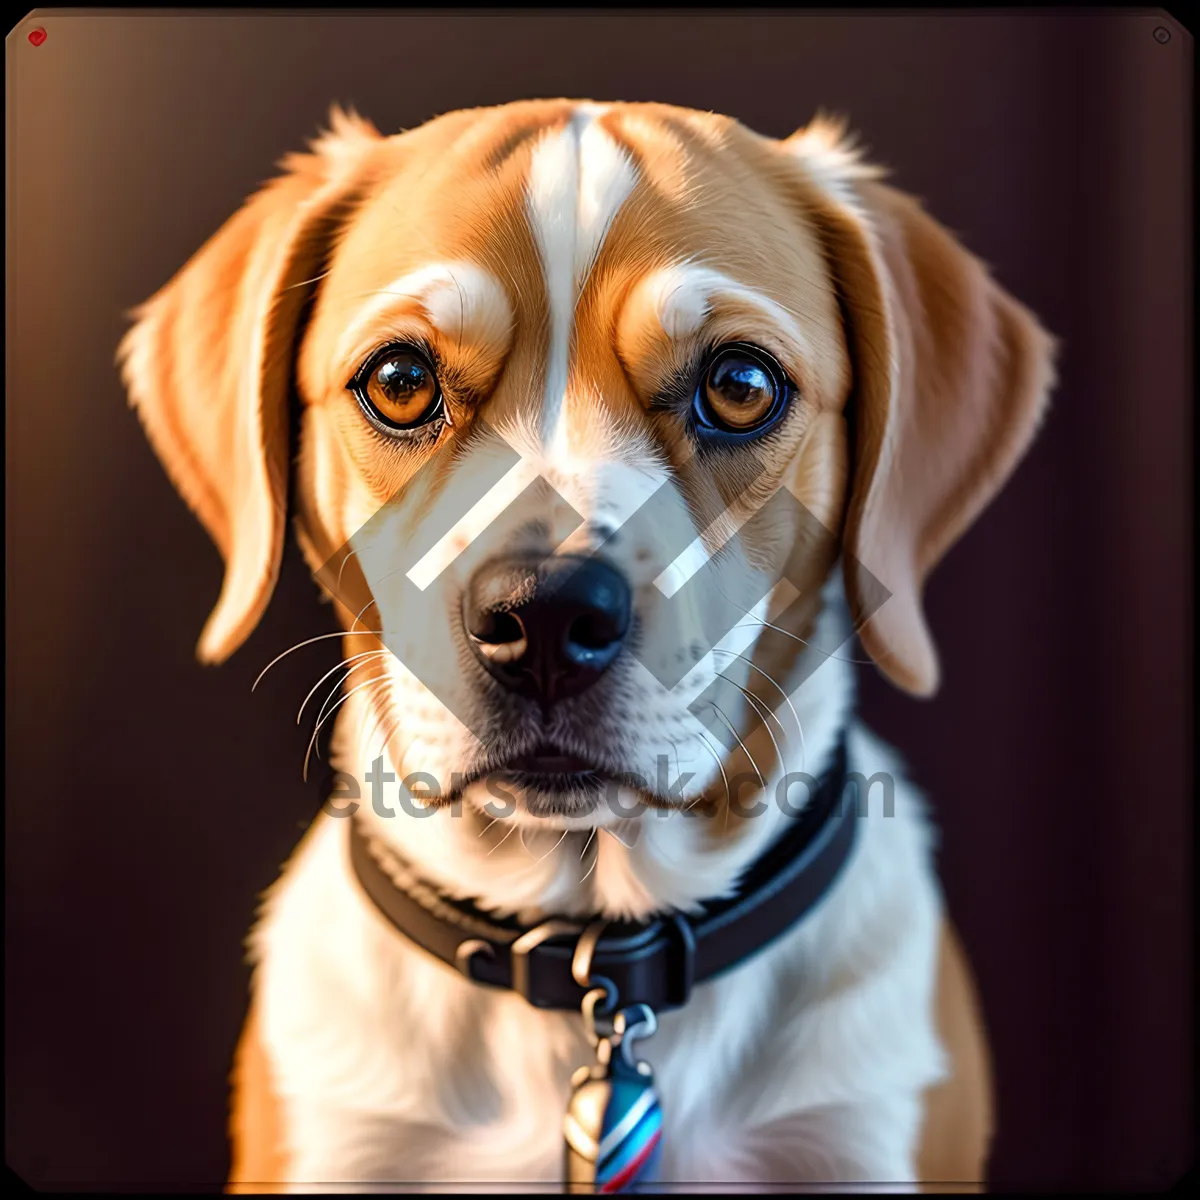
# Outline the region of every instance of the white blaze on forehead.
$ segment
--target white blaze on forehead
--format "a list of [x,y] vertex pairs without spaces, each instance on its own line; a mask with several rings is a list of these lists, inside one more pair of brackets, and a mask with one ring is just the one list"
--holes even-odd
[[565,440],[564,404],[568,378],[570,342],[576,303],[615,216],[635,186],[637,175],[629,155],[594,120],[605,110],[585,104],[577,108],[563,130],[545,135],[534,150],[527,187],[527,205],[543,268],[550,318],[550,333],[541,435],[544,445]]
[[614,533],[669,477],[669,467],[650,439],[625,432],[607,431],[598,421],[593,431],[598,436],[587,446],[580,448],[562,445],[552,454],[544,445],[536,422],[521,414],[495,427],[504,442],[569,504],[574,513],[593,526],[593,533],[604,527]]
[[372,296],[345,330],[338,348],[338,358],[349,357],[360,340],[386,321],[391,314],[416,304],[422,308],[428,320],[440,333],[457,342],[475,343],[499,351],[507,344],[512,325],[512,309],[504,289],[490,272],[471,262],[451,262],[442,264],[432,264],[402,276]]

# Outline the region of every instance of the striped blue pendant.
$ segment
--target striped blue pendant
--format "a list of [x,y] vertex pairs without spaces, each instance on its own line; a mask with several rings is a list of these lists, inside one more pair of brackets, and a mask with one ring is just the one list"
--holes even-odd
[[649,1064],[632,1058],[633,1035],[653,1029],[653,1013],[648,1023],[632,1019],[644,1005],[620,1013],[615,1025],[619,1032],[598,1042],[596,1063],[579,1069],[573,1078],[573,1091],[564,1122],[566,1149],[566,1180],[569,1192],[612,1194],[637,1192],[642,1185],[655,1181],[661,1152],[662,1112]]

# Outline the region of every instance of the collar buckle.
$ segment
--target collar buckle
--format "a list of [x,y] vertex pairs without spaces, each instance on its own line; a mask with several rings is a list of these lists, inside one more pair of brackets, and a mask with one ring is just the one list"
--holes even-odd
[[544,922],[516,938],[509,947],[511,967],[511,987],[529,1003],[537,1005],[531,984],[530,957],[534,950],[548,941],[555,940],[571,936],[577,937],[585,931],[578,922],[553,919]]
[[[541,967],[560,970],[569,963],[571,975],[582,997],[589,989],[602,989],[605,994],[604,1013],[614,1012],[618,1004],[647,999],[638,995],[622,996],[622,989],[605,969],[606,948],[601,938],[607,922],[597,920],[586,927],[577,922],[554,919],[543,922],[510,943],[511,987],[536,1008],[548,1004],[535,984],[535,976],[540,974],[535,964],[544,959]],[[696,978],[696,939],[691,923],[681,913],[673,913],[646,927],[637,940],[648,940],[647,950],[656,945],[648,957],[657,958],[664,966],[665,995],[658,1000],[658,1007],[675,1008],[684,1006],[690,997]],[[469,965],[473,952],[464,956],[464,973],[473,978]],[[574,947],[548,945],[562,942],[574,938]]]

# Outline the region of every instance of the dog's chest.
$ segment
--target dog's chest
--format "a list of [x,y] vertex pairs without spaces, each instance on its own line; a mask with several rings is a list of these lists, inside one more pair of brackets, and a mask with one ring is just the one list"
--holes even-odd
[[[408,943],[377,916],[348,877],[342,822],[324,818],[314,827],[282,878],[256,935],[260,961],[256,976],[264,1039],[284,1102],[295,1179],[542,1183],[558,1189],[563,1173],[562,1119],[570,1098],[572,1073],[593,1056],[578,1014],[537,1011],[518,996],[473,985]],[[754,1130],[855,1104],[864,1093],[894,1095],[900,1105],[941,1076],[942,1063],[931,1019],[930,989],[939,901],[927,863],[921,822],[906,818],[904,797],[898,795],[896,818],[867,822],[843,882],[814,915],[744,966],[696,990],[685,1009],[663,1014],[656,1035],[638,1044],[638,1054],[652,1064],[663,1110],[663,1176],[671,1180],[732,1177]]]
[[[517,995],[475,986],[403,941],[364,904],[342,873],[338,822],[330,821],[315,830],[290,869],[258,934],[263,953],[257,976],[265,1039],[287,1102],[289,1140],[303,1161],[296,1168],[302,1178],[334,1161],[347,1178],[454,1182],[542,1182],[559,1187],[563,1169],[563,1126],[574,1070],[595,1060],[579,1014],[535,1010]],[[721,1123],[722,1108],[757,1041],[769,992],[753,963],[750,977],[699,987],[685,1010],[663,1014],[656,1035],[638,1043],[638,1055],[652,1064],[664,1108],[663,1169],[669,1173],[675,1160],[694,1162],[698,1145],[711,1148]]]

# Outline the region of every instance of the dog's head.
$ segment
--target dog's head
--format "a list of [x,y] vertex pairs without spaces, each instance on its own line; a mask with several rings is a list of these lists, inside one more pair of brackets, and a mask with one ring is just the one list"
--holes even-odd
[[[130,395],[170,476],[226,557],[225,587],[199,642],[200,658],[220,662],[246,638],[266,606],[278,572],[290,496],[307,560],[337,604],[365,693],[398,768],[434,776],[444,795],[472,794],[483,771],[505,769],[529,810],[586,815],[596,779],[620,780],[656,803],[688,802],[723,766],[699,710],[708,705],[737,736],[762,703],[704,700],[721,674],[745,697],[787,683],[838,557],[861,641],[891,681],[917,695],[935,690],[939,667],[920,601],[926,575],[1007,478],[1035,431],[1052,377],[1052,339],[918,203],[880,182],[830,122],[820,120],[782,142],[758,136],[728,118],[660,105],[542,101],[454,113],[392,138],[337,112],[330,131],[247,203],[141,311],[121,350]],[[656,785],[664,755],[698,780],[674,796]],[[289,402],[301,408],[299,458],[290,464]],[[707,652],[735,624],[750,632],[731,650]]]

